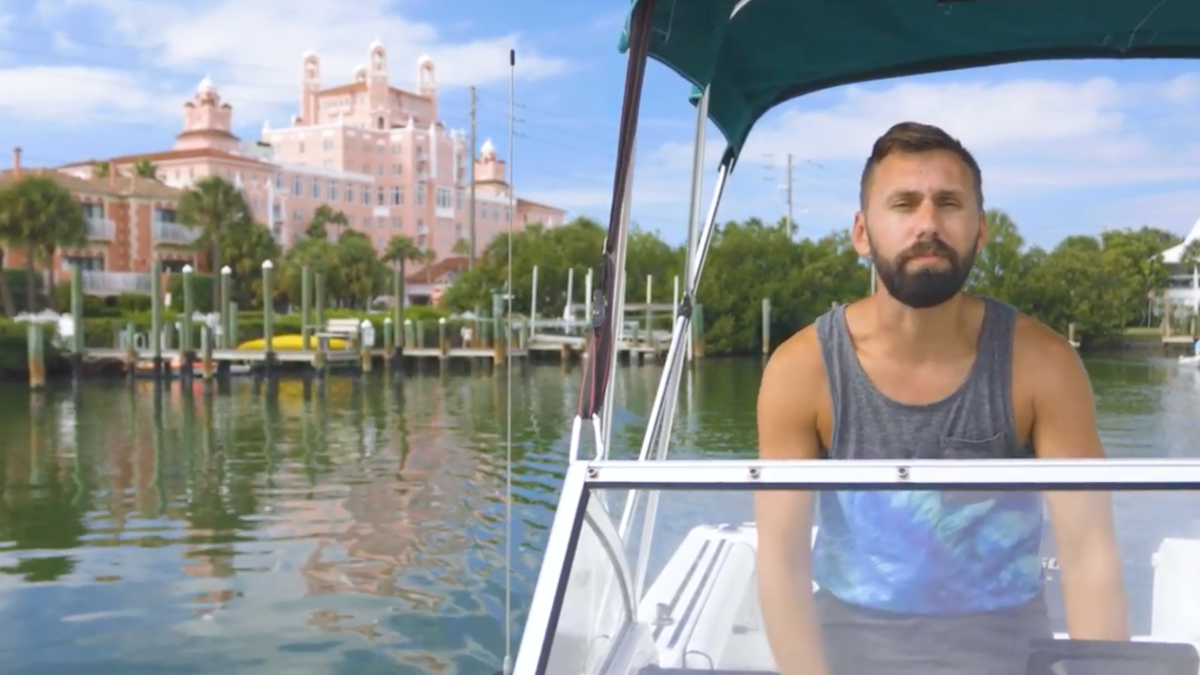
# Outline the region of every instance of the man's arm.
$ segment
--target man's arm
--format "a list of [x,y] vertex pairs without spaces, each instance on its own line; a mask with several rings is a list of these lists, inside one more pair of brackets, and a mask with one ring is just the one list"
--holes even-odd
[[[780,675],[827,675],[812,598],[811,545],[814,500],[812,492],[763,490],[755,493],[757,532],[757,580],[765,630]],[[814,331],[811,326],[780,346],[763,372],[757,403],[757,419],[760,459],[813,459],[819,456],[820,443],[816,424],[818,403],[825,390],[824,371]]]
[[[1130,639],[1127,606],[1122,580],[1120,552],[1116,544],[1110,495],[1105,492],[1059,491],[1045,494],[1053,528],[1060,567],[1068,631],[1072,639],[1126,640]],[[1058,334],[1041,325],[1031,322],[1024,327],[1026,364],[1020,376],[1030,378],[1033,405],[1032,442],[1039,457],[1051,459],[1104,458],[1105,454],[1098,432],[1093,392],[1086,372],[1075,350]]]

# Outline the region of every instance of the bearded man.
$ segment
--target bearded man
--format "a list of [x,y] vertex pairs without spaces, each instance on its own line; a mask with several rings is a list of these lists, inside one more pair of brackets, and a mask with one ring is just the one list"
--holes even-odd
[[[907,122],[892,127],[875,143],[861,177],[860,205],[851,234],[858,252],[872,260],[880,285],[873,296],[827,313],[779,347],[763,374],[757,407],[760,457],[767,459],[915,459],[1104,458],[1089,379],[1073,347],[1060,335],[1002,302],[963,293],[975,257],[987,240],[981,169],[963,145],[936,126]],[[830,491],[818,495],[793,491],[762,491],[756,494],[758,584],[766,632],[781,675],[1021,675],[1032,640],[1051,638],[1040,558],[1043,521],[1043,497],[1031,492]],[[1076,639],[1129,639],[1127,613],[1109,498],[1102,493],[1062,492],[1044,495],[1055,535],[1069,634]],[[815,545],[808,546],[815,510],[820,528]]]

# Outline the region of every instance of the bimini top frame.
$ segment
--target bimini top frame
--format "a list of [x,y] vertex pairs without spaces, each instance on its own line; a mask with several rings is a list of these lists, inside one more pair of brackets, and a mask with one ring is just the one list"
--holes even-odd
[[542,565],[513,671],[515,675],[544,675],[563,607],[562,603],[590,492],[599,489],[662,490],[726,490],[747,492],[761,490],[927,490],[1052,491],[1081,490],[1144,491],[1200,491],[1200,460],[976,460],[860,461],[804,460],[782,461],[744,460],[679,460],[667,462],[615,461],[577,462],[569,465],[561,493],[560,502],[544,553]]
[[835,86],[894,77],[1034,60],[1108,58],[1192,58],[1200,56],[1200,4],[1192,0],[634,0],[634,9],[621,40],[622,51],[633,43],[633,20],[639,5],[651,3],[649,57],[667,66],[701,89],[710,89],[709,116],[725,137],[733,154],[739,152],[756,122],[769,110],[793,98]]

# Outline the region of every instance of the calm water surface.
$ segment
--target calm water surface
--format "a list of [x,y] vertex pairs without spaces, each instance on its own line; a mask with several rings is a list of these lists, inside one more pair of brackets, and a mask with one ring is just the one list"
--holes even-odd
[[[505,377],[431,374],[394,381],[379,374],[368,379],[334,378],[324,385],[282,382],[275,397],[242,380],[216,396],[150,385],[94,384],[35,396],[17,385],[0,389],[0,614],[0,671],[7,673],[135,674],[200,673],[494,673],[503,655]],[[515,535],[521,543],[514,564],[515,642],[532,588],[566,459],[566,436],[578,393],[579,373],[548,366],[514,374]],[[1199,456],[1200,373],[1164,360],[1111,360],[1090,363],[1104,439],[1113,456]],[[757,361],[702,361],[684,386],[675,433],[679,456],[753,455]],[[636,451],[661,370],[649,366],[618,369],[616,377],[620,442]]]

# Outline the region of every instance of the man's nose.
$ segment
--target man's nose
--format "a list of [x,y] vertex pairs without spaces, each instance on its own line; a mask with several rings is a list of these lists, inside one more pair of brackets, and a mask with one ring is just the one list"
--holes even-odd
[[918,238],[924,238],[939,231],[939,215],[938,210],[932,200],[924,198],[914,214],[912,221],[913,227]]

